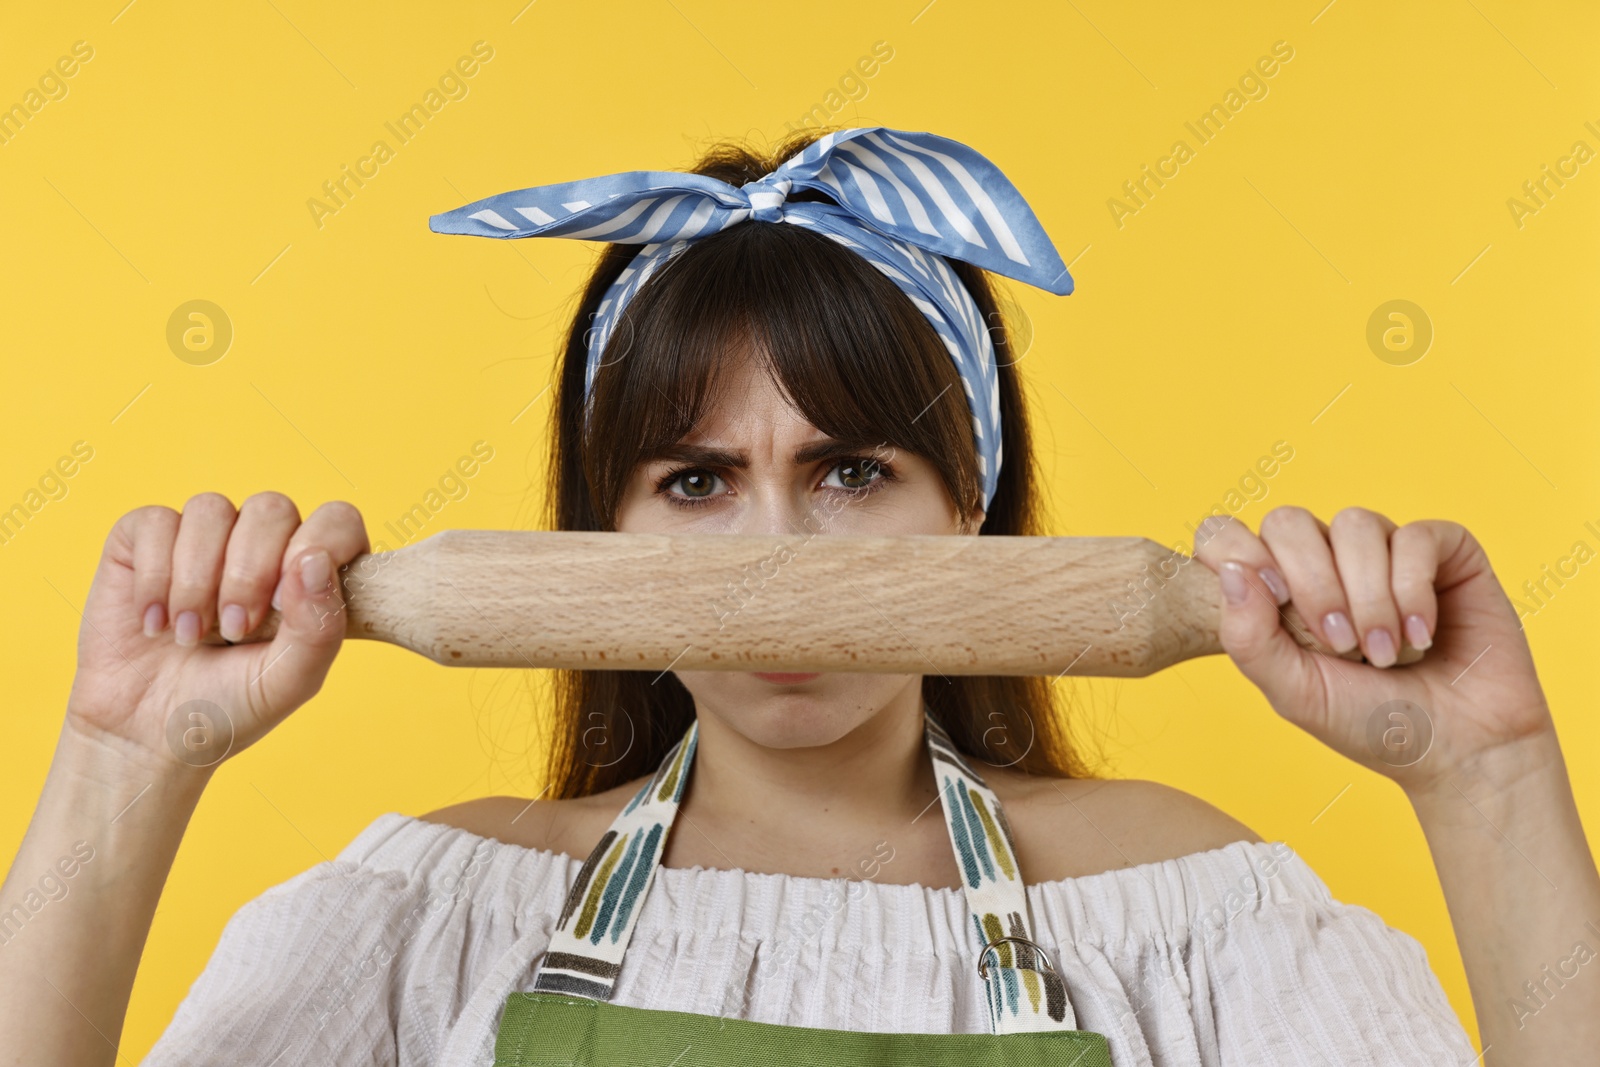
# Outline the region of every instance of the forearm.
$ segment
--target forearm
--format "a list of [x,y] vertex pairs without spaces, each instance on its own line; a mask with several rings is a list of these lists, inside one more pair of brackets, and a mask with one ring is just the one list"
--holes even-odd
[[208,775],[188,768],[160,771],[69,730],[63,732],[41,798],[0,894],[0,1067],[44,1063],[74,1067],[113,1064],[130,992],[155,908],[181,839]]
[[1479,765],[1411,799],[1428,840],[1442,884],[1472,992],[1486,1064],[1578,1063],[1600,1046],[1600,879],[1581,825],[1558,744],[1552,731],[1520,744],[1517,751],[1496,752]]

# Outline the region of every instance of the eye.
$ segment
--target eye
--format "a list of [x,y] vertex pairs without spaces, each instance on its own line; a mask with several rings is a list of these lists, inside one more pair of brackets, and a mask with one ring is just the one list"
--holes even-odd
[[[657,481],[656,490],[676,506],[691,507],[706,503],[720,493],[718,486],[721,480],[714,472],[704,468],[689,467],[673,469]],[[672,492],[674,486],[681,487],[682,492]]]
[[[871,457],[850,457],[839,462],[830,470],[828,478],[832,478],[837,473],[839,481],[835,487],[854,492],[875,490],[880,484],[894,478],[893,473],[887,465]],[[825,478],[824,485],[830,484]]]

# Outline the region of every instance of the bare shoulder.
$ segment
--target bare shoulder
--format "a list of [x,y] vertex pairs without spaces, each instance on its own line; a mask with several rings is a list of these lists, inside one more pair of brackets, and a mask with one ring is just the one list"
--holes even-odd
[[1258,842],[1262,839],[1249,827],[1201,798],[1161,783],[1136,779],[1061,779],[1007,772],[997,775],[984,772],[1004,806],[1029,883],[1090,875],[1120,868],[1164,861],[1223,847],[1236,841]]
[[418,816],[421,820],[450,826],[478,836],[521,847],[569,854],[581,858],[587,855],[643,781],[643,777],[594,795],[568,799],[538,799],[510,796],[484,797],[449,806]]

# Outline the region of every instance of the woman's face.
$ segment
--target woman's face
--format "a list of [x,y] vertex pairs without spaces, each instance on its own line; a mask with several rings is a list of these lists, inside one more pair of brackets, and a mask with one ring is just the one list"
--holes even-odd
[[[802,539],[813,533],[892,535],[977,533],[981,512],[965,531],[937,469],[928,460],[889,445],[844,448],[819,431],[786,401],[779,387],[757,360],[749,357],[719,381],[720,394],[708,405],[700,424],[671,454],[647,459],[635,469],[618,507],[616,529],[621,532],[777,534]],[[915,702],[922,675],[849,673],[764,676],[750,671],[674,671],[694,698],[698,715],[711,715],[757,744],[778,748],[822,746],[846,736],[897,699]]]

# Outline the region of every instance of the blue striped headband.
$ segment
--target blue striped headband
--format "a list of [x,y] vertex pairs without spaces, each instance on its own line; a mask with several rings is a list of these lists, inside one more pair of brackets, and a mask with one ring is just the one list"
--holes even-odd
[[[929,321],[955,361],[967,396],[987,511],[1002,461],[998,377],[994,348],[982,314],[945,259],[954,258],[1059,295],[1071,294],[1074,280],[1025,199],[997,167],[970,147],[929,133],[869,127],[828,133],[763,177],[738,187],[708,176],[667,171],[633,171],[502,193],[429,218],[433,232],[503,238],[555,236],[644,246],[603,296],[587,338],[586,398],[618,319],[641,285],[693,241],[747,220],[788,223],[814,230],[861,255],[898,286]],[[785,199],[795,189],[819,190],[838,204]]]

